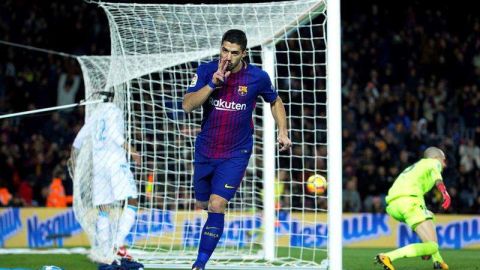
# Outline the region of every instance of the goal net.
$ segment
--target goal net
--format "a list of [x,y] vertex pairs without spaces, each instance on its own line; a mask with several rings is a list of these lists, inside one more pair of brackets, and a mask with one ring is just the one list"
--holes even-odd
[[[182,100],[199,64],[218,58],[222,33],[233,28],[245,30],[248,40],[248,62],[261,67],[268,72],[286,107],[290,136],[294,145],[289,153],[279,153],[275,135],[275,127],[269,105],[258,99],[253,120],[255,125],[253,154],[240,188],[228,206],[224,233],[208,265],[210,269],[276,269],[318,269],[328,254],[327,243],[327,193],[309,193],[306,184],[308,177],[315,174],[327,176],[326,45],[325,32],[326,20],[325,3],[320,0],[299,0],[283,2],[210,5],[140,4],[98,3],[107,14],[111,35],[111,56],[86,56],[78,58],[84,75],[87,98],[99,91],[115,91],[115,103],[124,111],[125,138],[140,154],[142,162],[131,166],[139,193],[137,219],[126,241],[135,258],[151,267],[171,269],[188,269],[195,259],[203,223],[206,219],[206,212],[195,210],[192,184],[194,141],[200,129],[202,110],[187,114],[182,111]],[[91,238],[93,255],[98,241],[95,235],[97,213],[91,203],[82,201],[92,196],[76,196],[76,215]],[[85,153],[82,163],[76,162],[76,171],[86,171],[74,179],[76,186],[88,191],[91,184],[88,176],[91,165]],[[87,117],[95,111],[98,105],[87,105]],[[119,214],[115,214],[112,223],[118,222]],[[121,204],[114,211],[123,209]]]

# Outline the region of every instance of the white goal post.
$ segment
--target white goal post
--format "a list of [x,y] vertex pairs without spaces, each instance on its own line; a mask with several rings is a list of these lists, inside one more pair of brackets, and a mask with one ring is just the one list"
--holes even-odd
[[[188,114],[182,112],[181,101],[199,64],[218,57],[221,37],[226,30],[236,28],[246,31],[248,42],[248,62],[267,71],[285,104],[293,147],[289,154],[279,153],[276,143],[276,131],[269,104],[259,100],[254,115],[254,149],[245,177],[237,194],[231,201],[227,210],[225,231],[207,269],[342,269],[342,206],[340,78],[340,16],[339,1],[307,0],[262,3],[205,5],[97,3],[106,13],[109,20],[112,50],[110,56],[78,56],[84,77],[86,97],[95,97],[94,93],[101,91],[115,91],[115,103],[124,113],[125,138],[140,153],[141,163],[130,166],[139,191],[137,219],[126,242],[134,257],[149,267],[168,269],[189,269],[195,258],[202,225],[206,217],[205,213],[194,210],[192,183],[194,139],[200,128],[201,110]],[[76,215],[92,241],[92,253],[95,257],[98,240],[95,236],[98,212],[85,199],[84,190],[91,188],[91,163],[85,155],[82,165],[76,164],[75,171],[84,171],[79,178],[74,172],[74,190],[84,195],[73,194],[77,204]],[[306,186],[307,178],[316,173],[327,177],[329,191],[325,194],[308,193]],[[111,219],[114,228],[120,214],[121,206],[117,205]],[[86,106],[87,118],[96,110],[97,104]]]

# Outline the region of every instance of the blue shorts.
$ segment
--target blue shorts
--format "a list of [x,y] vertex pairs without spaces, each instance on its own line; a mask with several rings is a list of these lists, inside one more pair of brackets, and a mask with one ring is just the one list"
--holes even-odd
[[250,157],[250,152],[244,156],[224,159],[212,159],[204,157],[198,154],[195,155],[194,168],[194,183],[193,181],[195,196],[196,200],[205,202],[209,200],[211,194],[215,194],[222,197],[228,201],[233,198],[244,176]]

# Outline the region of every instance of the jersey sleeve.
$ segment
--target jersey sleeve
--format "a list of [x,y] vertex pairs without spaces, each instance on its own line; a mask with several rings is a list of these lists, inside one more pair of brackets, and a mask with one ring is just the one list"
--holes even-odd
[[195,92],[199,90],[208,84],[209,80],[211,80],[211,77],[209,78],[206,66],[206,64],[201,64],[197,69],[196,73],[193,77],[191,82],[187,90],[187,93]]
[[73,147],[76,149],[80,149],[85,139],[88,134],[88,123],[85,123],[80,130],[75,138],[73,143]]
[[441,163],[437,160],[433,160],[430,171],[430,177],[433,182],[437,181],[438,180],[443,180],[441,173],[442,171],[442,167]]
[[276,100],[278,94],[275,88],[271,82],[270,78],[266,72],[262,71],[262,78],[261,76],[262,81],[260,85],[259,94],[264,100],[266,102],[270,103]]

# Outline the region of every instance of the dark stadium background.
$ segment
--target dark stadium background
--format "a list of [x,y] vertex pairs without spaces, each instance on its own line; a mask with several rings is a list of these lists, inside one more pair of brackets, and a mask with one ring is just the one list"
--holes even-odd
[[[441,1],[433,4],[429,1],[350,1],[342,1],[342,32],[343,154],[344,212],[384,212],[383,198],[394,177],[410,163],[415,161],[426,146],[437,145],[446,151],[449,166],[443,175],[452,197],[451,213],[480,213],[480,18],[477,11],[467,5]],[[44,206],[49,183],[55,177],[62,177],[67,193],[71,193],[71,182],[65,167],[73,138],[82,125],[83,109],[0,120],[0,187],[6,187],[13,196],[10,206]],[[78,55],[108,55],[110,46],[107,20],[102,10],[95,5],[78,0],[66,1],[37,1],[8,0],[0,2],[0,40]],[[57,88],[61,75],[66,73],[68,86],[73,86],[76,76],[81,76],[79,66],[74,59],[7,46],[0,44],[0,114],[9,113],[57,105]],[[442,212],[439,207],[440,195],[433,192],[427,201],[434,212]],[[213,3],[219,1],[134,1],[150,3],[189,3],[196,2]],[[75,100],[79,101],[83,96],[83,85],[80,85]],[[259,1],[227,1],[239,3]]]

